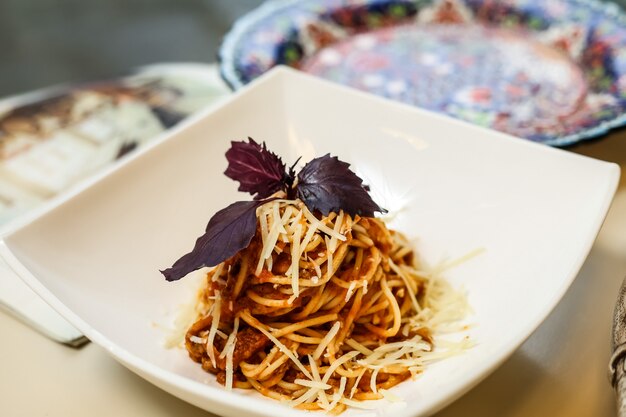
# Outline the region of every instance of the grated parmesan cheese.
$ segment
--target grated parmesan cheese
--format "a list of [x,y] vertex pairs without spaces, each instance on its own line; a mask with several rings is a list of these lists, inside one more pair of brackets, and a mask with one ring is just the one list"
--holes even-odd
[[417,314],[421,311],[421,307],[420,307],[412,288],[404,272],[390,259],[388,261],[390,267],[403,281],[411,299],[413,306]]
[[216,291],[215,296],[215,300],[211,310],[213,312],[211,326],[207,340],[206,350],[209,357],[213,366],[213,367],[217,367],[216,364],[215,354],[213,346],[214,339],[218,328],[220,318],[221,310],[221,300],[220,293]]
[[283,353],[289,357],[305,376],[312,380],[313,379],[310,373],[304,366],[300,361],[294,354],[292,351],[291,351],[275,337],[269,332],[260,326],[253,326],[271,340]]
[[386,401],[393,403],[400,403],[405,402],[402,398],[390,392],[389,390],[385,389],[378,390],[383,396]]
[[214,282],[218,281],[220,276],[221,276],[224,266],[224,263],[219,263],[221,264],[217,265],[213,271],[212,280]]
[[338,240],[337,236],[342,236],[341,232],[340,234],[340,229],[343,222],[344,213],[341,209],[337,217],[334,225],[333,230],[336,233],[331,237],[330,244],[330,249],[333,253],[336,249],[337,244]]
[[328,384],[325,384],[321,382],[309,380],[300,379],[296,379],[295,378],[294,383],[305,387],[314,388],[318,389],[325,390],[332,388],[332,386]]
[[323,407],[328,406],[329,402],[326,394],[324,389],[329,389],[332,387],[325,383],[321,381],[319,370],[317,364],[309,354],[308,356],[309,362],[311,369],[311,373],[315,382],[323,385],[327,385],[329,388],[322,389],[318,389],[318,398],[322,406]]
[[317,219],[308,209],[304,206],[302,210],[304,215],[311,225],[312,225],[326,234],[332,237],[336,237],[339,241],[346,241],[346,236],[336,232]]
[[361,344],[355,340],[351,338],[345,340],[345,343],[349,346],[366,356],[370,355],[374,352]]
[[238,330],[239,323],[239,319],[237,316],[234,321],[232,334],[230,334],[226,344],[224,348],[226,355],[226,367],[225,365],[226,377],[225,386],[227,390],[232,390],[233,382],[233,356],[236,343],[236,338]]
[[201,338],[194,335],[192,335],[189,339],[192,343],[201,344],[206,343],[207,339],[205,338]]
[[291,250],[292,262],[287,273],[291,275],[291,284],[293,292],[294,297],[298,298],[299,294],[299,268],[301,236],[302,230],[302,226],[303,225],[299,224],[295,227],[295,231],[291,245]]
[[357,282],[353,280],[350,283],[345,296],[345,302],[347,303],[350,299],[355,289],[356,285]]
[[376,382],[378,374],[380,369],[375,369],[372,373],[370,379],[370,390],[375,394],[379,393],[378,392]]
[[313,359],[318,360],[324,351],[327,347],[332,341],[340,329],[341,324],[338,320],[331,328],[327,334],[324,337],[316,349],[313,354]]
[[333,268],[333,253],[330,249],[329,244],[330,246],[329,238],[325,236],[325,241],[327,248],[327,279],[330,280],[334,273]]
[[356,392],[356,391],[358,388],[360,381],[364,375],[367,369],[368,368],[362,368],[358,375],[354,385],[353,384],[353,388],[351,390],[349,398],[353,398],[353,397]]
[[332,363],[326,371],[322,380],[322,382],[327,383],[330,379],[332,375],[338,367],[342,366],[345,363],[351,360],[359,354],[361,353],[357,351],[350,351],[340,357]]
[[372,410],[377,409],[379,405],[377,403],[369,401],[361,401],[353,400],[343,397],[339,402],[348,406],[358,409]]
[[328,407],[328,411],[329,411],[335,408],[343,396],[346,387],[347,379],[345,376],[342,376],[340,380],[340,385],[338,391],[333,395],[333,399],[331,403],[330,403]]

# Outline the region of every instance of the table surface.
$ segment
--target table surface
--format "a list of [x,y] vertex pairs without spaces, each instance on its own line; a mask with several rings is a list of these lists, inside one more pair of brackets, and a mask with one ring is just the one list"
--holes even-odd
[[[607,364],[610,353],[610,336],[612,313],[617,291],[626,272],[626,181],[623,176],[616,198],[597,240],[578,276],[562,300],[546,320],[518,350],[497,370],[464,396],[437,414],[437,417],[472,416],[529,417],[548,415],[556,417],[609,416],[616,414],[613,393],[607,378]],[[210,416],[210,414],[181,401],[148,383],[119,364],[100,347],[90,344],[76,350],[51,341],[10,316],[0,312],[0,356],[2,360],[0,375],[0,416],[60,417],[89,415],[93,417],[114,415],[118,417],[148,415],[152,417],[171,416]],[[617,163],[626,170],[626,130],[612,133],[602,139],[575,146],[570,151]]]

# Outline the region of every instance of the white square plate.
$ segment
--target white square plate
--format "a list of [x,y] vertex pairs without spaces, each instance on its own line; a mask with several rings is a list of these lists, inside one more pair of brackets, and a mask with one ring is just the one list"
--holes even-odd
[[[471,338],[477,344],[467,352],[432,365],[417,380],[404,382],[392,390],[407,403],[383,408],[396,417],[421,415],[434,412],[470,388],[501,363],[531,334],[564,294],[585,259],[609,206],[619,178],[618,166],[539,145],[329,83],[279,67],[241,91],[221,106],[191,119],[144,150],[55,203],[42,216],[6,236],[0,252],[15,271],[48,302],[94,342],[103,346],[120,362],[163,389],[206,410],[229,416],[292,416],[305,414],[244,390],[225,391],[180,349],[163,348],[164,330],[153,324],[172,320],[181,304],[192,302],[191,279],[168,284],[158,272],[189,250],[213,213],[234,201],[250,198],[236,193],[237,184],[223,176],[230,141],[251,137],[264,141],[289,163],[302,154],[304,160],[330,152],[349,162],[371,187],[376,201],[396,215],[391,226],[419,239],[417,249],[428,262],[461,255],[475,248],[485,248],[483,255],[449,272],[448,276],[455,286],[463,285],[473,308]],[[344,416],[371,414],[377,411],[348,410]]]

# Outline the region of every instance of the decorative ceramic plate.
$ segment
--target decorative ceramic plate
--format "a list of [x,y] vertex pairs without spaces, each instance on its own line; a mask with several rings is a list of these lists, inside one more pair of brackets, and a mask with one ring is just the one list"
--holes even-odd
[[284,68],[275,69],[231,97],[223,105],[193,115],[134,154],[85,183],[71,195],[52,201],[43,215],[2,237],[0,255],[31,287],[84,334],[133,371],[172,394],[216,414],[231,417],[310,417],[323,415],[300,410],[246,389],[227,390],[190,358],[185,348],[167,348],[162,344],[171,338],[171,326],[184,334],[185,327],[175,323],[184,307],[195,304],[198,282],[192,277],[173,283],[167,282],[158,270],[173,263],[205,227],[212,214],[236,200],[246,199],[222,173],[227,165],[224,154],[233,139],[250,136],[267,141],[268,146],[291,162],[301,155],[304,162],[329,151],[347,161],[370,186],[374,199],[390,211],[390,226],[416,241],[416,249],[425,264],[434,264],[449,256],[453,258],[483,247],[483,254],[444,273],[451,284],[465,289],[473,313],[466,318],[470,327],[464,332],[474,344],[471,348],[428,366],[415,380],[407,380],[388,391],[399,400],[367,402],[372,410],[349,409],[341,417],[413,417],[429,415],[460,396],[503,362],[539,325],[564,294],[586,258],[610,204],[619,179],[619,168],[612,164],[536,144],[351,89]]
[[336,82],[546,144],[562,146],[606,133],[608,129],[626,124],[626,18],[615,5],[602,4],[594,0],[445,0],[423,1],[391,0],[274,0],[239,20],[225,39],[220,52],[222,76],[234,89],[239,88],[276,65],[285,64]]

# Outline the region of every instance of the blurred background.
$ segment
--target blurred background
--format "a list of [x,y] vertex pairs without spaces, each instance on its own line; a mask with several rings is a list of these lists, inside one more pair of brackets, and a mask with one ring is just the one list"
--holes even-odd
[[[212,62],[216,60],[217,51],[222,38],[238,17],[261,4],[263,0],[0,0],[0,48],[2,55],[0,67],[0,97],[63,82],[106,78],[127,73],[130,69],[143,65],[161,62]],[[622,6],[626,6],[626,0],[612,0]]]
[[0,0],[0,49],[2,56],[0,63],[0,97],[64,82],[105,78],[128,73],[130,69],[143,65],[162,62],[214,62],[217,58],[217,51],[223,35],[228,31],[235,19],[261,4],[262,0]]

